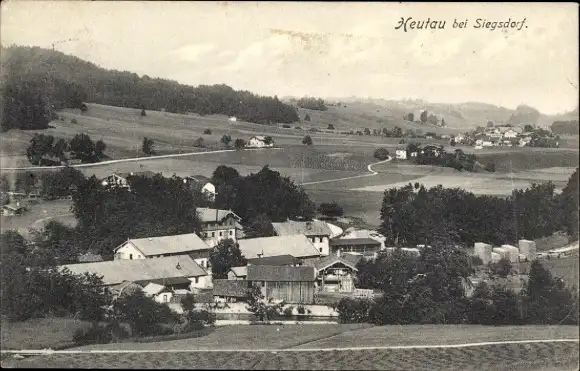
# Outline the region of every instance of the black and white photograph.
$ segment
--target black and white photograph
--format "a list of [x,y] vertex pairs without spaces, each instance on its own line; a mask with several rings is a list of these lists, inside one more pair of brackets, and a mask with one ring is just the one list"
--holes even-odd
[[579,369],[579,4],[572,2],[517,3],[160,1],[7,0],[0,4],[0,319],[1,368],[302,370],[440,370],[570,371]]

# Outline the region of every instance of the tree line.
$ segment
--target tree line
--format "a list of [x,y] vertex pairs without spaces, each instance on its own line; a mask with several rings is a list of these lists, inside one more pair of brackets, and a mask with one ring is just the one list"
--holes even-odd
[[282,102],[276,97],[260,96],[247,91],[237,91],[226,85],[201,85],[196,87],[180,84],[174,81],[138,75],[130,72],[103,69],[90,62],[55,51],[34,47],[12,46],[1,50],[4,57],[1,65],[8,78],[2,89],[2,131],[14,128],[25,129],[44,129],[55,116],[55,112],[64,108],[81,108],[84,101],[108,105],[152,110],[163,110],[175,113],[196,113],[201,115],[220,114],[235,116],[239,119],[264,124],[297,122],[299,118],[295,108]]
[[[323,99],[319,98],[309,97],[303,97],[297,100],[297,107],[314,110],[325,111],[328,109]],[[309,121],[311,120],[306,120]]]
[[554,185],[550,182],[539,184],[533,184],[525,190],[514,190],[510,197],[504,198],[484,195],[478,196],[458,188],[444,188],[440,186],[427,189],[418,183],[400,188],[385,190],[381,210],[381,221],[380,232],[386,236],[387,243],[401,246],[423,244],[429,244],[440,231],[445,230],[452,234],[456,243],[465,246],[471,246],[476,242],[485,242],[500,245],[508,243],[516,243],[520,238],[533,239],[548,236],[557,231],[565,231],[574,239],[578,239],[578,169],[576,169],[562,193],[556,194]]
[[502,285],[482,282],[474,288],[472,295],[468,296],[465,291],[470,286],[468,277],[474,272],[466,253],[450,245],[451,239],[440,234],[438,239],[429,247],[424,248],[418,258],[397,249],[388,253],[381,253],[375,261],[362,261],[357,264],[357,287],[376,290],[380,293],[375,299],[343,299],[337,303],[336,308],[339,313],[339,319],[341,323],[360,322],[368,322],[380,325],[399,324],[468,324],[491,325],[555,324],[578,324],[578,297],[575,288],[568,289],[560,278],[554,278],[537,260],[532,263],[528,281],[519,295]]
[[32,137],[26,150],[27,159],[33,164],[38,165],[58,165],[68,162],[69,158],[79,159],[82,163],[91,162],[99,162],[105,155],[106,145],[104,141],[100,140],[93,142],[89,136],[83,133],[75,135],[69,142],[63,138],[58,138],[55,143],[55,138],[51,135],[37,134]]

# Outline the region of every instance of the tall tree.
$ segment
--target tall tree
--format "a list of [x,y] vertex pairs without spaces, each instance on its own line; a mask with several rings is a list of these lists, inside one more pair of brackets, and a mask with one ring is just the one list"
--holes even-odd
[[314,145],[313,144],[312,138],[308,135],[307,135],[303,138],[302,143],[302,144],[310,146]]
[[155,154],[155,147],[154,140],[150,138],[144,137],[142,142],[142,146],[141,149],[144,154],[149,156]]
[[275,236],[276,234],[271,221],[266,214],[260,214],[254,218],[246,225],[244,229],[244,233],[246,238],[254,238]]
[[231,239],[228,238],[220,241],[210,252],[209,260],[212,271],[212,275],[214,279],[220,279],[227,278],[227,274],[231,267],[244,266],[248,263],[242,254],[238,244]]

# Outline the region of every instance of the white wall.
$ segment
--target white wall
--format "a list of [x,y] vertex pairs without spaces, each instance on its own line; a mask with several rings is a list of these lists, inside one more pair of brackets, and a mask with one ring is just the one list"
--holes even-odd
[[172,292],[170,292],[166,291],[154,296],[154,300],[159,303],[169,303],[173,295]]
[[206,275],[208,276],[192,277],[188,277],[188,278],[191,282],[190,287],[191,292],[195,289],[203,289],[212,288],[213,286],[213,282],[211,274]]
[[321,255],[326,256],[330,254],[329,243],[329,239],[328,237],[320,237],[316,236],[318,237],[308,237],[309,241],[310,240],[320,253]]
[[141,259],[145,259],[145,257],[134,245],[130,243],[126,243],[125,245],[117,250],[114,257],[114,260],[125,260],[134,259],[132,260]]
[[[236,231],[235,226],[228,226],[223,229],[212,230],[210,231],[202,231],[202,239],[211,247],[215,246],[222,240],[229,238],[235,241],[237,240]],[[220,232],[223,234],[220,236]],[[212,233],[214,235],[212,238]],[[207,233],[207,238],[206,236]]]

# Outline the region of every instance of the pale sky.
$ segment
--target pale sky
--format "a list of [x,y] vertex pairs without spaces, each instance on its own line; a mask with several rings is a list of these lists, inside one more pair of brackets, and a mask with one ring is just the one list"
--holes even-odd
[[[528,104],[547,114],[572,110],[578,106],[578,5],[571,3],[452,4],[448,3],[258,3],[128,2],[14,1],[2,2],[1,39],[2,45],[17,44],[51,48],[53,42],[73,38],[73,41],[55,44],[55,49],[95,63],[103,67],[176,80],[191,85],[223,83],[260,94],[286,96],[346,97],[351,96],[391,99],[414,98],[432,102],[455,103],[477,101],[513,108],[520,104]],[[445,29],[394,30],[402,16],[419,21],[428,20],[446,21]],[[527,20],[521,30],[473,29],[477,17],[499,22]],[[452,28],[454,19],[468,22],[465,29]]]

